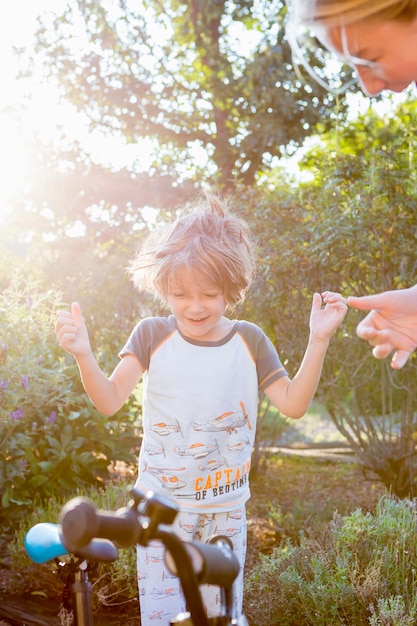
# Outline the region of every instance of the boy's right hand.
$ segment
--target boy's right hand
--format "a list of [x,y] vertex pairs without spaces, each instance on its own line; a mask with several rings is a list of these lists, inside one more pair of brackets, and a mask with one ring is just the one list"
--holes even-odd
[[55,333],[59,344],[63,349],[71,354],[75,357],[85,356],[91,353],[90,343],[87,329],[82,314],[80,306],[77,302],[73,302],[71,306],[71,311],[58,311],[55,327]]

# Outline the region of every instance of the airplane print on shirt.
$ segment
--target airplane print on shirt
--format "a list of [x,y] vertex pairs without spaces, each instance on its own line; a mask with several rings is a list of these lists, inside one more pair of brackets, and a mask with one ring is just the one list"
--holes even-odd
[[[170,424],[165,421],[157,422],[149,428],[158,437],[163,437],[166,442],[162,445],[156,441],[146,443],[141,475],[145,478],[148,473],[156,478],[160,488],[183,500],[205,500],[208,496],[216,498],[246,487],[250,465],[250,455],[253,436],[239,437],[239,431],[251,431],[253,428],[243,400],[239,401],[240,411],[227,411],[216,417],[192,422],[189,426],[192,432],[201,433],[200,438],[187,446],[178,442],[178,436],[184,437],[179,418]],[[161,455],[166,459],[177,457],[183,460],[184,465],[166,463],[161,465],[156,461],[151,463],[151,457],[156,458]],[[202,434],[211,432],[227,433],[227,441],[207,440],[207,435]],[[240,460],[242,452],[248,449],[248,454],[243,463],[232,459],[236,454]],[[192,461],[198,461],[190,474]],[[223,455],[226,450],[228,456]],[[173,439],[172,444],[168,443]]]
[[252,431],[252,425],[248,419],[248,415],[244,403],[240,400],[241,411],[234,412],[228,411],[213,419],[200,424],[194,421],[192,425],[195,431],[216,431],[214,432],[225,431],[230,434],[237,433],[239,429],[247,427]]

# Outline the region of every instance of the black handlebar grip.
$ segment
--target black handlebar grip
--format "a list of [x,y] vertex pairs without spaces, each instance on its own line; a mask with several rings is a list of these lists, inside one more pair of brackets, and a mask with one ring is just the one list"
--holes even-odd
[[65,504],[61,512],[59,520],[61,526],[63,541],[66,548],[69,552],[75,552],[81,548],[85,547],[93,538],[97,537],[98,522],[94,505],[86,498],[77,497]]
[[105,538],[115,542],[120,547],[130,547],[136,543],[139,532],[139,525],[136,512],[128,508],[124,508],[114,512],[98,511],[89,499],[82,497],[76,497],[68,502],[61,511],[60,522],[64,545],[69,552],[76,552],[84,547],[95,538]]
[[[207,543],[203,543],[191,541],[184,542],[184,546],[187,551],[191,561],[192,568],[197,578],[199,584],[211,584],[220,586],[226,589],[230,589],[239,572],[240,566],[237,557],[233,551],[233,546],[228,537],[222,536],[217,536],[209,539]],[[175,575],[179,575],[178,565],[174,560],[168,549],[165,554],[165,562],[169,570]]]
[[98,536],[110,539],[116,543],[119,547],[126,548],[133,546],[138,542],[138,538],[141,531],[141,526],[138,520],[138,513],[131,508],[125,507],[116,511],[115,513],[103,511],[98,511],[97,515],[99,527],[98,528]]
[[207,542],[199,546],[199,548],[204,557],[205,564],[200,581],[210,584],[216,584],[227,589],[231,587],[239,572],[240,566],[237,556],[233,551],[233,545],[230,539],[226,536],[222,535],[213,536],[207,540]]

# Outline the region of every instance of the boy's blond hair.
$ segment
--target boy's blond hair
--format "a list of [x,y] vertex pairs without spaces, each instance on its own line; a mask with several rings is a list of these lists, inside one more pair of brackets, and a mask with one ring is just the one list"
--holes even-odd
[[216,196],[207,194],[205,199],[192,206],[190,212],[177,218],[174,222],[155,229],[150,234],[138,250],[129,268],[135,285],[139,290],[148,292],[166,305],[170,283],[180,271],[186,269],[198,280],[208,281],[220,288],[228,305],[232,307],[243,300],[254,277],[255,269],[255,256],[248,225],[245,221],[229,211],[227,203]]

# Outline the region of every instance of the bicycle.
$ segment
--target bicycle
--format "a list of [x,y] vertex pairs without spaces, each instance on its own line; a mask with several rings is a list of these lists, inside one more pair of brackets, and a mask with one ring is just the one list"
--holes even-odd
[[[29,557],[36,563],[44,563],[68,555],[70,559],[60,564],[61,572],[65,570],[67,580],[66,595],[72,610],[75,626],[94,626],[91,596],[92,586],[88,576],[89,562],[112,562],[118,558],[118,548],[128,548],[138,544],[146,547],[151,540],[159,540],[165,545],[165,562],[171,573],[179,577],[185,598],[187,610],[169,622],[171,626],[249,626],[245,615],[235,616],[233,605],[233,583],[239,571],[239,563],[229,538],[221,535],[212,537],[205,543],[181,540],[170,527],[178,512],[176,504],[165,496],[151,492],[142,492],[135,488],[130,491],[131,499],[127,506],[114,512],[97,510],[91,501],[83,497],[72,498],[62,509],[58,524],[43,522],[32,527],[26,535],[24,543]],[[220,586],[221,602],[221,616],[207,617],[199,588],[203,583]]]

